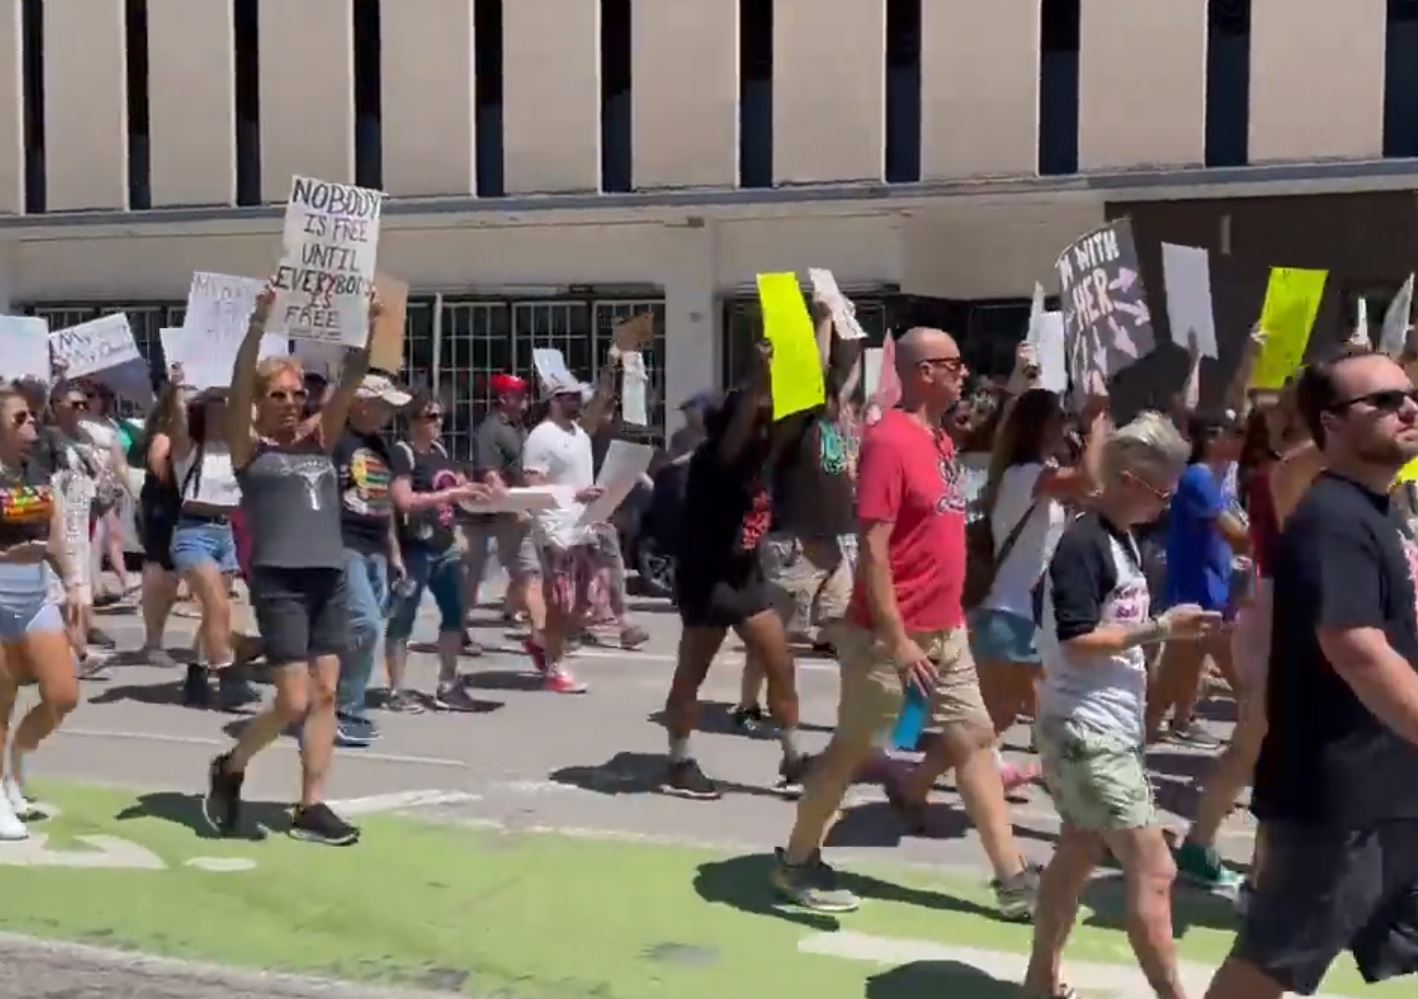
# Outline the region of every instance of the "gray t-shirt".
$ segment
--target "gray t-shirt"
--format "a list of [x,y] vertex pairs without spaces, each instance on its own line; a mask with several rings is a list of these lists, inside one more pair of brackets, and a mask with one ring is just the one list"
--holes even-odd
[[252,566],[285,569],[342,568],[344,564],[339,495],[333,459],[316,441],[308,439],[286,448],[266,441],[257,442],[256,457],[237,474],[242,492],[241,507],[252,532]]
[[522,455],[526,434],[521,427],[512,423],[499,410],[492,410],[477,431],[476,446],[476,469],[480,477],[487,472],[497,472],[509,487],[523,485]]

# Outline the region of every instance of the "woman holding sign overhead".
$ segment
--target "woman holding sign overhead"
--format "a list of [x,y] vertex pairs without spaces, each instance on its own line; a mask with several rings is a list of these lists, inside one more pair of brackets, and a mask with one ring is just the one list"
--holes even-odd
[[[339,495],[331,453],[343,432],[350,406],[369,366],[369,336],[364,347],[347,356],[339,386],[318,414],[305,419],[306,391],[300,362],[287,356],[258,362],[260,343],[275,294],[269,287],[259,297],[235,364],[227,429],[231,461],[242,491],[241,508],[252,532],[252,572],[249,580],[252,602],[278,689],[274,705],[251,721],[232,750],[212,760],[204,812],[209,823],[223,836],[232,833],[238,825],[242,784],[248,762],[290,726],[301,724],[302,793],[290,830],[295,838],[331,845],[352,845],[360,832],[335,814],[323,801],[324,785],[333,753],[336,722],[336,692],[348,624]],[[371,293],[368,321],[371,329],[381,310],[376,294]]]

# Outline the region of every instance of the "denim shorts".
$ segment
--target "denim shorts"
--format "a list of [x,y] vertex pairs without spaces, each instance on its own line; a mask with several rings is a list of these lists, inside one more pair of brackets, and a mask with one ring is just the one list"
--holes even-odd
[[404,550],[405,567],[408,577],[400,592],[395,594],[386,632],[386,641],[407,641],[411,635],[425,589],[432,593],[440,615],[439,633],[461,633],[463,624],[464,567],[462,557],[455,547],[440,553],[412,546]]
[[28,634],[39,632],[65,632],[65,621],[58,605],[54,600],[51,584],[52,574],[44,563],[17,564],[0,564],[0,643],[11,644],[19,642]]
[[235,543],[230,523],[226,521],[205,520],[181,516],[173,533],[172,546],[172,561],[179,574],[195,570],[208,563],[214,564],[220,573],[235,574],[239,569]]
[[1035,643],[1036,626],[1033,621],[1010,612],[982,608],[970,613],[969,624],[972,651],[977,663],[1004,662],[1038,667],[1041,662]]

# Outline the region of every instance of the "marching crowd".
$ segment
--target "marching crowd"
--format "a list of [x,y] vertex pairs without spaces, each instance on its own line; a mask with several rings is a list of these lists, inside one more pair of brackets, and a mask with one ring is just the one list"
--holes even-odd
[[[864,397],[860,342],[837,338],[826,308],[818,309],[825,405],[774,420],[770,350],[762,344],[742,385],[692,400],[662,462],[684,476],[674,595],[683,628],[666,706],[665,792],[699,800],[720,795],[691,748],[700,688],[730,629],[747,648],[736,726],[774,726],[782,747],[778,786],[798,807],[771,877],[787,902],[823,912],[851,912],[859,903],[822,860],[821,848],[852,782],[879,779],[904,823],[921,827],[935,780],[950,769],[988,858],[1001,917],[1035,924],[1026,995],[1069,997],[1060,962],[1088,877],[1107,852],[1125,873],[1128,940],[1158,996],[1184,996],[1173,942],[1172,887],[1177,876],[1238,900],[1243,927],[1209,994],[1222,999],[1314,992],[1337,953],[1349,948],[1370,980],[1418,971],[1418,569],[1410,486],[1394,485],[1418,449],[1418,397],[1405,364],[1354,344],[1303,369],[1283,392],[1246,391],[1264,330],[1256,330],[1220,408],[1199,409],[1200,358],[1169,413],[1145,411],[1116,426],[1100,379],[1074,405],[1039,386],[1037,358],[1023,345],[1007,384],[972,379],[954,338],[920,327],[897,339],[889,388]],[[428,702],[406,686],[409,638],[425,593],[437,603],[439,675],[430,703],[440,710],[473,710],[458,660],[480,653],[464,626],[493,549],[509,578],[505,612],[526,617],[528,660],[551,693],[584,693],[565,661],[575,643],[599,637],[632,651],[649,637],[627,614],[625,566],[615,528],[582,522],[595,498],[598,444],[616,432],[614,357],[596,384],[542,383],[542,418],[529,419],[530,386],[510,373],[493,377],[494,407],[478,430],[475,465],[461,469],[442,448],[440,401],[405,391],[352,350],[335,385],[307,376],[294,358],[257,359],[271,298],[260,298],[228,389],[191,393],[175,368],[141,434],[125,448],[100,385],[20,383],[0,391],[0,732],[11,748],[1,756],[0,840],[25,836],[24,760],[79,702],[79,679],[107,668],[91,609],[105,555],[128,591],[114,517],[130,462],[147,473],[136,503],[146,556],[141,585],[146,659],[167,664],[163,629],[182,586],[201,607],[198,645],[183,691],[188,704],[231,708],[260,702],[246,670],[263,658],[276,695],[211,765],[204,812],[222,834],[239,827],[243,776],[252,757],[288,730],[299,734],[302,783],[292,834],[344,846],[360,833],[323,802],[334,746],[368,746],[380,733],[365,708],[382,646],[391,712],[420,712]],[[1159,739],[1218,752],[1188,829],[1174,841],[1157,816],[1145,753]],[[827,749],[810,757],[800,739],[794,651],[808,645],[840,662],[839,714]],[[1006,796],[1039,779],[1063,820],[1053,858],[1042,870],[1020,857]],[[1245,879],[1220,860],[1219,828],[1249,784],[1260,831]],[[1236,701],[1238,721],[1225,747],[1197,719],[1198,704],[1220,686]],[[525,486],[559,486],[568,502],[530,513],[477,512]],[[1037,765],[1006,764],[999,737],[1021,718],[1032,718]],[[254,630],[236,622],[231,586],[238,574],[249,591]],[[34,684],[40,700],[10,734],[17,688]],[[882,748],[902,742],[921,752],[910,765]],[[406,431],[392,444],[386,429],[401,414]]]

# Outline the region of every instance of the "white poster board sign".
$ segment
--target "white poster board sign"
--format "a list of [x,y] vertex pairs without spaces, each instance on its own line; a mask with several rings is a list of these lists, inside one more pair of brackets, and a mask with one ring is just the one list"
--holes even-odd
[[1388,356],[1398,358],[1402,353],[1407,341],[1414,293],[1415,277],[1411,272],[1404,284],[1391,302],[1383,320],[1379,343],[1379,350]]
[[880,385],[882,371],[884,352],[883,348],[867,348],[863,355],[863,383],[864,397],[869,401],[875,396]]
[[0,375],[9,380],[32,378],[48,384],[52,375],[48,324],[44,319],[35,317],[0,316]]
[[648,426],[647,390],[649,379],[642,352],[630,351],[621,355],[622,386],[621,397],[621,414],[623,422],[637,426]]
[[616,511],[635,485],[647,471],[654,454],[654,449],[649,446],[630,443],[622,440],[612,440],[595,483],[604,491],[601,496],[586,506],[579,520],[582,527],[608,520]]
[[1200,355],[1217,359],[1218,353],[1209,270],[1209,255],[1206,249],[1165,243],[1161,244],[1167,310],[1172,340],[1182,347],[1188,348],[1191,337],[1195,335]]
[[373,285],[383,199],[383,193],[354,186],[295,176],[286,212],[282,259],[273,282],[276,292],[270,328],[294,338],[336,343],[355,348],[364,347],[368,336],[368,297]]
[[580,389],[581,383],[571,373],[560,350],[549,348],[535,348],[533,352],[533,361],[545,394],[553,394]]
[[855,306],[841,291],[831,271],[825,269],[809,268],[809,277],[813,287],[814,297],[824,303],[830,313],[838,338],[845,341],[852,341],[866,338],[866,334],[855,317]]
[[534,487],[517,487],[508,489],[504,495],[489,500],[460,502],[459,506],[466,512],[476,514],[507,513],[532,513],[553,508],[570,506],[573,502],[574,489],[564,486],[538,486]]
[[133,362],[143,363],[143,358],[135,342],[126,314],[118,313],[54,332],[49,339],[54,358],[66,364],[65,376],[70,379],[81,378]]
[[[230,387],[236,355],[244,339],[257,298],[264,288],[264,282],[256,279],[203,272],[193,274],[182,333],[169,335],[170,331],[163,331],[163,348],[168,367],[175,363],[183,364],[185,384],[198,390]],[[267,333],[262,338],[259,359],[289,354],[289,340],[282,334]]]
[[1062,312],[1054,311],[1041,312],[1035,324],[1036,332],[1035,344],[1040,371],[1039,386],[1062,396],[1068,389],[1068,371],[1065,344],[1065,326]]

